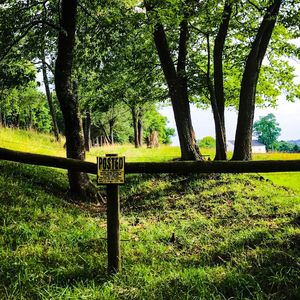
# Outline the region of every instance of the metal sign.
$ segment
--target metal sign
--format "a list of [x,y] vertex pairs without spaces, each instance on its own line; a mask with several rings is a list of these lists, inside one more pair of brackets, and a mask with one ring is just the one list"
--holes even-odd
[[125,157],[123,156],[119,156],[116,154],[107,154],[103,157],[97,157],[97,183],[100,184],[124,184],[125,173],[124,168],[125,170]]

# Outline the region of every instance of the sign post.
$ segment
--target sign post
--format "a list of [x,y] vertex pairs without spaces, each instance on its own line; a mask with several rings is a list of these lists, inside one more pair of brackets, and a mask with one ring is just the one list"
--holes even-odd
[[120,157],[115,154],[108,154],[104,157],[97,157],[97,184],[107,184],[107,238],[108,260],[108,273],[113,274],[119,272],[121,269],[121,262],[120,239],[120,207],[119,184],[124,184],[124,180],[125,174],[124,170],[125,164],[125,157]]
[[111,274],[119,272],[121,269],[121,262],[120,239],[120,206],[119,189],[119,185],[114,184],[112,185],[107,185],[107,245],[108,253],[107,251],[108,257],[108,272]]

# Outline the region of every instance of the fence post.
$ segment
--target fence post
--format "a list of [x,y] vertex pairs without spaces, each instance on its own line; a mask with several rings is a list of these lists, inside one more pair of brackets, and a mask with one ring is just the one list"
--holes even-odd
[[111,274],[115,274],[121,270],[121,262],[120,239],[120,204],[119,189],[119,185],[115,184],[108,184],[107,187],[107,232],[108,266],[108,272]]

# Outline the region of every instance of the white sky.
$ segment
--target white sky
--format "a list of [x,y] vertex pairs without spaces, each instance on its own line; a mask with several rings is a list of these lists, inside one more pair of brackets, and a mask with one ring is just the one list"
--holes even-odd
[[[281,140],[296,140],[300,139],[300,101],[293,103],[288,102],[284,100],[279,100],[277,109],[263,109],[257,108],[255,112],[255,121],[259,119],[260,116],[265,116],[270,113],[274,114],[281,129],[281,134],[279,138]],[[192,120],[197,139],[201,139],[205,136],[215,136],[213,116],[211,110],[201,110],[192,105],[191,108]],[[237,120],[237,112],[226,110],[225,117],[227,140],[234,140]],[[160,110],[161,114],[167,117],[169,121],[168,126],[176,129],[176,127],[172,107],[165,107]],[[177,134],[172,140],[172,144],[175,146],[180,145]]]

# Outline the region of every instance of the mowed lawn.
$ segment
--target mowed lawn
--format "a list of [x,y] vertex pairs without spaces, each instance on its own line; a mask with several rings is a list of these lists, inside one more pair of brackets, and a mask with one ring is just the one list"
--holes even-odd
[[[75,203],[69,198],[66,172],[50,168],[0,161],[0,299],[208,299],[300,299],[300,206],[299,173],[249,174],[220,174],[184,176],[172,175],[127,175],[125,186],[121,186],[121,246],[123,270],[115,276],[107,275],[106,215],[105,206],[101,203]],[[57,144],[50,136],[6,129],[0,129],[0,147],[44,154],[64,156],[63,142]],[[161,147],[157,149],[135,149],[131,145],[93,149],[87,159],[94,162],[96,155],[107,153],[118,153],[126,155],[128,161],[149,161],[170,160],[179,156],[179,149],[174,147]],[[280,154],[268,154],[254,159],[280,159]],[[284,155],[285,159],[300,159],[300,155]],[[104,187],[99,187],[101,192],[105,198]],[[202,153],[214,154],[208,150]]]

